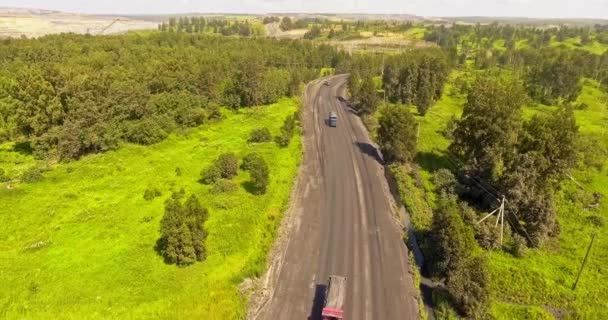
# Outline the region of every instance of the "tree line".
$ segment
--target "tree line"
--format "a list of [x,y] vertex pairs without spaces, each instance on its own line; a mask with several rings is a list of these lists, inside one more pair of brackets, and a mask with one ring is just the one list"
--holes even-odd
[[[526,80],[526,88],[530,97],[539,103],[552,104],[556,102],[573,102],[581,91],[580,81],[582,77],[593,79],[605,87],[608,82],[608,51],[601,54],[595,54],[585,50],[561,46],[547,47],[553,38],[559,40],[565,37],[579,37],[585,40],[585,34],[599,40],[606,31],[605,27],[597,25],[593,28],[576,28],[564,26],[546,29],[494,24],[473,26],[457,24],[450,28],[444,26],[432,27],[425,35],[425,39],[436,43],[443,48],[453,64],[457,66],[465,66],[471,61],[476,69],[491,69],[496,67],[508,69],[521,74]],[[515,43],[522,42],[532,43],[540,36],[544,40],[538,45],[517,47]],[[501,39],[504,43],[504,47],[497,47],[494,42]]]
[[261,35],[259,31],[255,29],[251,23],[247,20],[242,21],[237,19],[232,20],[221,18],[207,18],[195,16],[191,17],[185,16],[177,18],[173,17],[167,22],[164,21],[158,25],[158,30],[164,32],[182,32],[191,34],[202,33],[214,33],[226,36],[237,35],[244,37],[259,35]]
[[138,34],[114,36],[64,35],[45,36],[39,39],[6,39],[0,47],[0,64],[4,65],[0,73],[0,141],[12,140],[28,144],[35,156],[57,158],[64,160],[75,159],[83,155],[113,149],[125,142],[149,144],[163,140],[169,133],[221,118],[220,106],[239,108],[276,102],[279,97],[297,94],[301,84],[318,77],[320,67],[334,65],[345,56],[329,46],[316,46],[304,41],[281,41],[269,39],[235,39],[194,34],[161,32],[143,36]]
[[[412,50],[402,53],[393,55],[381,56],[361,55],[344,62],[349,65],[339,66],[339,70],[344,70],[350,73],[349,88],[354,106],[362,112],[370,114],[376,110],[376,105],[380,97],[377,89],[382,89],[384,95],[389,102],[416,106],[420,114],[424,115],[428,110],[441,96],[450,71],[450,66],[444,51],[434,48]],[[374,82],[374,77],[378,77],[381,82],[380,87]]]

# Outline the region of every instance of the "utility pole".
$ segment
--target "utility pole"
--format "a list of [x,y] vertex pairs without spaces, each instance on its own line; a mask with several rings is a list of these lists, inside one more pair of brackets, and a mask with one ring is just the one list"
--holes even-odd
[[503,244],[504,222],[504,215],[505,201],[505,196],[503,196],[499,208],[496,209],[488,214],[483,218],[476,223],[479,224],[491,216],[495,213],[498,212],[496,220],[495,227],[497,227],[499,222],[500,222],[501,226],[500,237],[500,242],[501,246]]
[[595,232],[592,237],[591,241],[588,248],[582,264],[572,288],[573,292],[575,290],[579,281],[580,277],[587,262],[589,254],[597,234]]

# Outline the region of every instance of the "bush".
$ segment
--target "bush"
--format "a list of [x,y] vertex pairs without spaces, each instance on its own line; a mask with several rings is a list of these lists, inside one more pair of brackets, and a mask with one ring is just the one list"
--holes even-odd
[[150,119],[146,119],[131,123],[127,128],[125,136],[126,140],[130,142],[145,145],[149,145],[160,142],[165,139],[168,135],[159,124],[159,123]]
[[161,191],[156,188],[150,187],[146,189],[143,196],[146,201],[148,201],[153,200],[153,199],[162,195]]
[[221,177],[227,179],[231,179],[238,174],[238,160],[237,156],[233,153],[224,153],[218,157],[215,164],[219,170]]
[[500,246],[500,230],[494,227],[494,224],[486,220],[483,223],[474,225],[475,237],[478,243],[481,247],[485,249],[490,250],[498,249]]
[[173,196],[165,203],[165,213],[161,221],[161,237],[157,243],[157,247],[167,263],[176,264],[183,267],[205,259],[206,255],[205,243],[206,235],[203,225],[208,217],[208,211],[202,207],[198,199],[193,195],[182,204],[179,199],[181,196]]
[[211,189],[211,193],[215,194],[224,193],[230,193],[234,192],[238,189],[237,185],[233,181],[224,179],[219,179],[213,184],[213,188]]
[[200,181],[205,184],[211,184],[215,182],[220,179],[222,177],[220,169],[214,164],[205,169],[201,172],[201,177]]
[[593,215],[591,216],[586,217],[586,221],[596,227],[600,228],[604,226],[605,225],[604,220],[602,216]]
[[0,182],[5,182],[9,181],[9,177],[6,174],[4,169],[0,168]]
[[210,103],[207,107],[208,117],[209,120],[213,121],[217,121],[222,119],[223,117],[221,110],[218,104],[214,103]]
[[258,143],[268,142],[272,141],[272,136],[268,128],[261,128],[260,129],[256,129],[252,131],[250,135],[249,142]]
[[39,181],[43,179],[43,173],[47,171],[48,171],[48,169],[41,167],[33,167],[24,172],[22,176],[22,180],[27,183],[31,183]]
[[283,132],[280,135],[275,137],[275,142],[281,147],[287,147],[289,144],[291,140],[291,136]]
[[243,165],[250,172],[251,180],[253,187],[252,193],[257,194],[262,194],[266,193],[268,182],[269,184],[269,171],[268,166],[265,160],[258,155],[254,153],[248,155]]
[[437,193],[443,193],[447,195],[452,194],[456,194],[457,186],[457,181],[453,173],[449,169],[442,168],[435,172],[432,177],[434,183],[436,187]]
[[527,247],[527,242],[525,238],[520,235],[516,233],[514,233],[512,237],[511,241],[509,245],[508,250],[514,257],[516,257],[520,258],[525,256],[525,251]]
[[456,130],[458,123],[458,122],[457,118],[453,115],[452,116],[448,121],[445,128],[442,133],[443,136],[449,139],[453,139],[453,135],[455,130]]
[[264,160],[258,153],[254,152],[247,154],[243,159],[243,163],[241,167],[244,170],[249,170],[260,163],[260,162],[264,162]]
[[285,147],[288,146],[294,133],[296,124],[296,117],[294,116],[288,116],[285,120],[283,125],[281,128],[281,132],[275,139],[276,143],[281,147]]
[[486,319],[488,312],[488,304],[490,297],[490,278],[485,257],[479,256],[473,256],[464,261],[463,264],[454,270],[450,270],[448,275],[447,288],[452,298],[455,307],[468,319]]

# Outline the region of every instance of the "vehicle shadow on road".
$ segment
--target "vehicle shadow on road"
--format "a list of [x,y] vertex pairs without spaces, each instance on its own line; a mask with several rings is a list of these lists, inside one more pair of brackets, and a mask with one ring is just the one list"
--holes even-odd
[[361,152],[375,159],[379,164],[383,165],[384,163],[377,149],[372,145],[368,143],[360,142],[355,142],[356,146],[358,147]]
[[317,284],[315,287],[315,292],[311,309],[311,312],[307,320],[322,320],[322,310],[324,306],[327,287],[327,285],[323,284]]

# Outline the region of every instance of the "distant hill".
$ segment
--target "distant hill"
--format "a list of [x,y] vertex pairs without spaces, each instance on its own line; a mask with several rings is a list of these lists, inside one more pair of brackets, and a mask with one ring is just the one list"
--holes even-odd
[[587,25],[591,26],[597,24],[608,24],[608,19],[573,18],[539,18],[517,17],[491,17],[472,16],[468,17],[444,17],[440,19],[450,22],[479,23],[483,24],[496,22],[501,23],[509,24],[532,25]]
[[97,34],[104,34],[123,33],[132,30],[157,29],[157,22],[115,15],[92,15],[69,13],[47,10],[20,8],[12,8],[0,7],[0,38],[25,36],[28,37],[38,37],[50,34],[64,33]]

